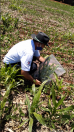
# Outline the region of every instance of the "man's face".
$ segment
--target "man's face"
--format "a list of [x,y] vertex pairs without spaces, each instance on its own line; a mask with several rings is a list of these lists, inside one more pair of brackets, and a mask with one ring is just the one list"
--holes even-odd
[[36,46],[44,48],[45,46],[46,45],[38,42],[38,45]]

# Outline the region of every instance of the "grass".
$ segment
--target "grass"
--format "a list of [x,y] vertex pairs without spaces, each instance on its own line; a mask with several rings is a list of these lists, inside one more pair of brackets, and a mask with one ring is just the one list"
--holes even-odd
[[[71,104],[68,104],[70,105],[74,103],[74,97],[73,99],[74,94],[73,90],[74,86],[74,80],[73,82],[74,74],[73,68],[74,60],[73,62],[74,54],[74,7],[69,5],[61,4],[61,3],[49,0],[37,0],[39,1],[31,0],[10,0],[6,1],[1,1],[1,25],[0,24],[1,32],[0,40],[1,42],[1,61],[7,52],[12,46],[20,41],[25,40],[31,38],[31,34],[33,33],[37,33],[40,31],[45,32],[49,37],[50,35],[50,48],[45,48],[41,53],[42,56],[46,56],[48,54],[54,54],[58,60],[66,70],[66,74],[62,77],[64,82],[67,84],[65,93],[68,94],[71,100]],[[50,99],[51,103],[53,102],[51,98],[49,98],[51,94],[47,94],[49,93],[52,86],[50,85],[47,86],[45,86],[42,92],[43,96],[46,98],[46,102],[45,102],[47,105],[48,100],[49,99]],[[55,87],[55,93],[60,96],[62,95],[63,90],[58,93],[57,87],[58,87],[56,82]],[[21,116],[22,112],[18,112],[20,113],[18,117],[19,117],[19,122],[22,123],[22,118]],[[15,121],[16,115],[15,117],[16,113],[11,118],[11,112],[9,116],[7,116],[7,119],[14,118]],[[62,104],[61,108],[62,107],[68,107],[66,106],[69,102],[68,100],[63,102],[66,104],[64,105]],[[28,92],[29,99],[32,98],[33,94],[30,95],[30,92]],[[48,112],[46,112],[46,116],[49,117]],[[42,116],[36,115],[42,119]],[[61,82],[61,78],[59,81],[59,85]],[[73,125],[72,122],[70,122],[72,126],[73,129]],[[71,118],[67,116],[67,120],[69,118]],[[73,122],[74,120],[74,116],[72,120]],[[52,122],[52,126],[54,127],[54,125]],[[53,110],[53,105],[51,107]],[[2,61],[1,64],[2,65],[3,65]],[[53,99],[54,101],[54,97],[53,95]],[[43,108],[46,110],[48,109]],[[17,109],[17,108],[18,107],[14,108]],[[35,113],[34,113],[35,115],[37,114]],[[68,92],[67,90],[68,87]],[[36,113],[39,114],[41,113]],[[69,125],[71,128],[70,124]],[[47,98],[48,95],[48,99]]]

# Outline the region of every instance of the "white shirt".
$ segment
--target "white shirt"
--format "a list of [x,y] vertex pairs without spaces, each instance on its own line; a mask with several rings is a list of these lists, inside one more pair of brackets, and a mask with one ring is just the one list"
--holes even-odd
[[14,45],[5,56],[3,60],[3,62],[7,64],[12,63],[22,62],[21,63],[21,69],[25,71],[30,71],[31,64],[33,57],[34,56],[39,57],[40,55],[39,51],[37,50],[35,50],[35,46],[33,40],[29,39],[28,40],[22,41]]

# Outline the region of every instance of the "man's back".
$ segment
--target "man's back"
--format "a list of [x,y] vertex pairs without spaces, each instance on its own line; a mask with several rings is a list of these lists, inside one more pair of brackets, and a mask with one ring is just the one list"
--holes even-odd
[[3,61],[3,62],[8,64],[11,63],[15,63],[20,61],[22,57],[22,56],[26,56],[28,54],[32,54],[32,56],[35,50],[35,47],[31,39],[27,39],[29,40],[22,41],[14,45],[9,51],[6,55]]

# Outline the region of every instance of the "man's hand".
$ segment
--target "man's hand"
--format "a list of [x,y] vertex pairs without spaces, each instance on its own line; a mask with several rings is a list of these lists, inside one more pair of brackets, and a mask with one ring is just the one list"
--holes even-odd
[[57,65],[49,62],[49,65],[51,66],[55,66]]
[[45,60],[45,58],[41,56],[37,57],[37,60],[41,62],[44,62]]
[[35,85],[41,85],[41,82],[38,80],[36,79],[33,81]]
[[34,83],[36,85],[41,85],[41,82],[39,80],[35,79],[26,71],[21,70],[21,75],[23,75],[25,79],[27,79]]

